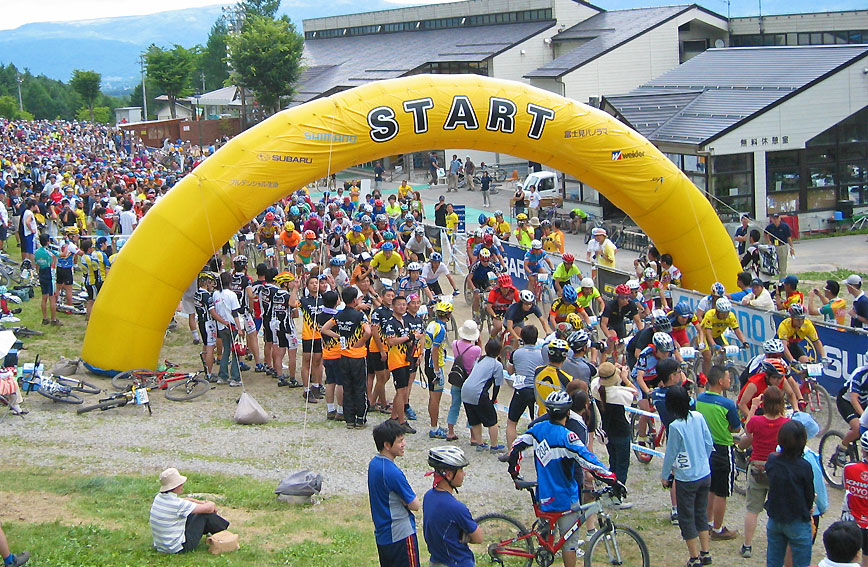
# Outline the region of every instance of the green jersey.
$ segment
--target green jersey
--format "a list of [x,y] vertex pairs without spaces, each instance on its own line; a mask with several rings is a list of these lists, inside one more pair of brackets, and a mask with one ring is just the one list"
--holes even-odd
[[54,255],[47,247],[41,247],[37,249],[34,255],[34,259],[37,266],[41,269],[46,268],[50,268],[53,261]]

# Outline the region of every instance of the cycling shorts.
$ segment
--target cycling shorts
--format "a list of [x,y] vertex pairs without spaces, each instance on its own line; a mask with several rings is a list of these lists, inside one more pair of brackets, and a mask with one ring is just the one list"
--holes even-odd
[[786,347],[794,360],[798,361],[802,357],[807,355],[801,345],[801,342],[786,342]]
[[311,256],[304,256],[299,253],[298,255],[299,259],[299,263],[302,265],[306,265],[312,263],[311,258]]
[[836,399],[836,406],[839,414],[848,424],[854,419],[859,419],[860,417],[855,410],[848,398],[850,393],[846,387],[841,389]]
[[533,410],[536,401],[534,388],[521,388],[514,391],[508,410],[508,420],[514,423],[518,423],[526,409],[529,413],[531,418],[535,417]]
[[680,329],[673,329],[670,333],[670,335],[675,342],[681,347],[690,345],[690,342],[687,331],[687,327]]
[[55,293],[55,286],[51,271],[51,268],[39,268],[39,282],[42,295],[47,296],[53,296]]
[[274,338],[271,326],[271,319],[262,318],[261,328],[263,332],[264,340],[265,343],[274,343]]
[[73,285],[73,269],[70,267],[56,267],[56,281],[58,285]]
[[391,371],[392,376],[394,381],[394,385],[396,389],[405,388],[409,386],[410,374],[410,370],[409,366],[402,366],[404,367],[397,368]]
[[258,330],[257,326],[254,320],[252,313],[246,312],[241,317],[247,334],[255,334]]
[[275,246],[276,242],[275,237],[273,236],[267,237],[269,236],[265,236],[263,237],[262,238],[262,243],[266,245],[271,247]]
[[[721,336],[713,338],[714,344],[715,344],[722,347],[728,345],[728,341],[721,334]],[[705,348],[701,350],[705,351],[708,351],[710,347],[709,346],[708,344],[705,344]]]
[[321,337],[316,339],[304,339],[302,342],[302,353],[322,353],[322,341]]
[[532,263],[529,263],[527,267],[528,271],[532,273],[537,273],[541,272],[541,264],[536,262]]
[[372,352],[368,352],[367,357],[367,368],[369,373],[373,373],[379,371],[386,370],[387,367],[386,360],[383,359],[378,351],[374,351]]
[[212,320],[204,321],[199,320],[198,325],[203,346],[215,346],[217,339],[217,326],[216,321]]

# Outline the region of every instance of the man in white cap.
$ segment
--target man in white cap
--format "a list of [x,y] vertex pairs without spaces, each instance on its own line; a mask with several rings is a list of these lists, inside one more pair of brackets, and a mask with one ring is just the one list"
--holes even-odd
[[168,468],[160,474],[160,492],[155,496],[150,512],[150,524],[156,551],[164,553],[173,553],[189,552],[195,550],[204,534],[212,534],[227,530],[229,522],[217,514],[215,502],[180,497],[187,479],[175,468]]
[[587,260],[596,262],[598,264],[608,267],[615,267],[615,256],[617,249],[613,242],[608,239],[606,230],[601,227],[596,227],[592,229],[592,239],[588,242],[587,253]]
[[850,311],[851,319],[850,326],[854,328],[865,328],[868,323],[868,298],[862,290],[862,278],[856,274],[852,274],[846,278],[845,283],[848,291],[853,298],[853,305]]

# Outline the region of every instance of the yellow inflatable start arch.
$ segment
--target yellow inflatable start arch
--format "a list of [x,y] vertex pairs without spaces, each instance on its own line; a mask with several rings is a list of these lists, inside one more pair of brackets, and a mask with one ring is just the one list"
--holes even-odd
[[491,150],[532,160],[564,171],[597,189],[632,218],[660,248],[673,254],[686,286],[705,290],[717,279],[733,280],[740,267],[730,239],[709,202],[675,165],[643,137],[604,112],[521,83],[468,75],[422,75],[376,82],[283,111],[236,137],[182,180],[147,214],[123,249],[95,303],[83,345],[82,357],[92,368],[120,370],[156,366],[166,329],[184,290],[211,255],[243,225],[268,206],[307,183],[350,166],[386,156],[445,147]]

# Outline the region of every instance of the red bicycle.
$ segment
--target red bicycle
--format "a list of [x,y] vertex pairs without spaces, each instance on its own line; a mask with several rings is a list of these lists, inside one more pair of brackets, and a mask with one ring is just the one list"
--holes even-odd
[[166,398],[173,401],[188,401],[203,395],[211,389],[210,378],[202,353],[200,356],[203,370],[192,373],[188,373],[173,371],[178,365],[164,360],[167,369],[160,371],[141,369],[135,369],[119,373],[112,378],[112,386],[117,390],[123,392],[141,388],[165,390]]
[[[584,556],[584,567],[592,567],[618,565],[633,567],[650,567],[650,554],[646,544],[638,532],[628,527],[615,524],[604,508],[602,500],[615,494],[613,487],[586,492],[593,496],[593,501],[564,512],[545,512],[541,510],[536,489],[538,483],[515,480],[516,489],[530,492],[536,520],[529,531],[520,521],[506,515],[497,513],[483,515],[475,520],[483,530],[485,549],[475,555],[478,566],[496,564],[502,567],[530,567],[535,562],[542,567],[549,567],[554,563],[556,556],[566,542],[585,522],[589,516],[596,515],[599,527],[578,553]],[[570,528],[559,539],[555,539],[558,520],[563,516],[577,511],[578,517]]]

